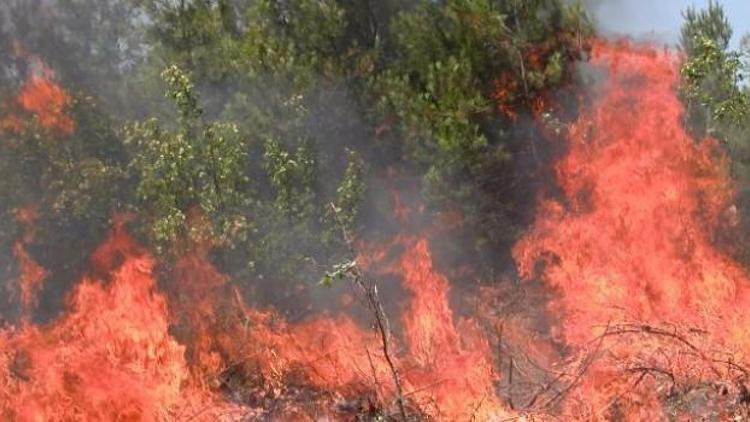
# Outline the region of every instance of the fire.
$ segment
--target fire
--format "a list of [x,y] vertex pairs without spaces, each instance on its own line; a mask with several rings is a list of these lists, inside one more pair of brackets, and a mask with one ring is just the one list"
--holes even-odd
[[13,253],[19,265],[19,277],[17,283],[20,294],[21,315],[22,321],[29,321],[32,312],[37,304],[37,295],[43,285],[44,280],[47,275],[45,269],[38,264],[27,250],[27,245],[33,241],[35,233],[34,223],[37,218],[38,214],[36,207],[32,206],[28,206],[17,209],[16,216],[16,220],[24,226],[24,234],[13,244]]
[[[406,341],[409,347],[409,357],[417,364],[413,373],[406,372],[405,377],[414,389],[421,390],[416,396],[418,401],[441,420],[491,420],[508,414],[494,393],[494,384],[498,378],[492,364],[492,354],[486,339],[475,321],[466,319],[456,322],[448,298],[449,287],[448,280],[435,270],[426,239],[417,239],[410,242],[400,260],[399,267],[405,286],[412,294],[410,305],[403,315],[403,322]],[[431,410],[427,403],[434,403],[435,408]]]
[[[321,415],[335,419],[334,402],[366,397],[370,407],[390,407],[398,397],[392,369],[397,373],[408,410],[435,420],[502,420],[519,416],[497,392],[500,378],[490,340],[476,319],[457,315],[450,303],[450,283],[433,262],[428,233],[400,234],[380,245],[359,240],[357,262],[371,277],[400,281],[406,293],[398,314],[390,315],[394,328],[387,359],[380,332],[342,311],[318,314],[299,322],[287,321],[272,309],[251,309],[236,286],[210,262],[211,241],[195,239],[181,243],[183,256],[161,266],[162,283],[157,283],[156,260],[125,231],[125,218],[117,218],[109,238],[93,253],[89,272],[67,296],[67,310],[55,321],[41,327],[30,322],[36,295],[46,274],[25,249],[34,237],[34,208],[21,208],[16,219],[27,228],[14,250],[22,272],[19,282],[25,323],[0,330],[0,416],[10,420],[216,420],[246,417],[261,409],[262,417],[309,421]],[[568,129],[568,152],[555,166],[561,197],[541,201],[534,225],[513,249],[521,277],[543,281],[551,292],[549,307],[556,343],[529,332],[531,323],[500,327],[515,350],[528,343],[527,366],[567,354],[553,380],[545,379],[524,405],[530,411],[557,412],[580,419],[657,420],[682,413],[666,409],[670,398],[694,385],[746,389],[750,318],[740,311],[750,305],[749,283],[742,268],[715,246],[714,234],[732,209],[733,194],[725,157],[714,139],[692,140],[683,127],[683,108],[675,93],[680,58],[674,53],[625,43],[594,43],[591,65],[607,71],[606,82],[597,87],[591,104]],[[70,134],[75,127],[64,112],[71,100],[44,72],[29,79],[15,101],[44,127]],[[279,400],[292,392],[324,403],[306,414],[302,407],[273,412],[267,400]],[[392,191],[396,220],[403,226],[423,210],[412,210]],[[508,386],[513,372],[523,372],[510,355]],[[22,122],[5,119],[6,130]],[[546,109],[541,96],[536,110]],[[501,90],[497,100],[508,99]]]
[[510,73],[503,73],[498,79],[494,81],[493,87],[492,98],[496,103],[496,107],[498,111],[507,117],[513,120],[517,120],[518,114],[514,109],[511,103],[517,89],[518,84]]
[[[123,226],[127,219],[118,219],[108,239],[92,254],[90,274],[74,288],[67,300],[69,310],[49,326],[25,325],[0,332],[0,413],[7,418],[23,420],[88,418],[110,420],[168,420],[196,413],[208,406],[203,416],[213,420],[222,408],[234,408],[220,392],[234,383],[231,374],[239,370],[245,383],[261,383],[275,392],[300,384],[346,397],[372,397],[373,403],[392,403],[397,394],[378,332],[363,327],[346,315],[319,315],[299,323],[288,323],[273,312],[250,309],[208,258],[208,248],[196,247],[193,252],[177,260],[170,275],[169,297],[160,291],[154,279],[154,259],[128,235]],[[443,420],[469,419],[486,420],[509,414],[494,393],[495,374],[489,347],[475,322],[454,317],[448,301],[449,282],[434,268],[427,239],[399,236],[385,247],[403,252],[395,263],[384,262],[389,253],[375,253],[370,265],[399,276],[411,295],[402,314],[403,340],[392,339],[393,361],[401,375],[404,398],[420,412]],[[237,388],[240,402],[249,402],[248,393]]]
[[[488,343],[483,337],[477,324],[471,320],[456,321],[448,301],[449,282],[435,270],[426,239],[402,236],[389,243],[386,248],[406,248],[396,263],[386,265],[385,270],[401,277],[411,296],[405,307],[402,318],[404,345],[392,344],[398,352],[396,365],[401,376],[405,397],[423,413],[440,420],[490,420],[511,414],[494,394],[494,384],[497,380]],[[312,383],[320,387],[344,393],[373,391],[388,402],[394,400],[396,394],[389,367],[384,356],[380,339],[374,330],[365,330],[345,316],[314,318],[304,323],[291,325],[277,320],[270,314],[248,311],[254,327],[249,335],[256,346],[254,360],[266,366],[262,371],[266,373],[288,374],[295,368],[302,371]],[[380,250],[373,262],[388,255]]]
[[183,347],[170,336],[166,297],[157,291],[153,275],[154,260],[139,249],[122,228],[116,227],[112,235],[99,251],[119,251],[121,261],[109,268],[111,279],[108,283],[88,276],[80,282],[68,298],[68,313],[49,326],[26,326],[16,329],[10,328],[0,332],[0,412],[4,419],[15,420],[168,420],[196,412],[198,404],[205,404],[205,398],[200,391],[187,391],[183,386],[189,375]]
[[[558,337],[569,345],[599,353],[604,349],[612,360],[590,369],[585,381],[586,400],[599,413],[609,411],[617,395],[636,388],[631,385],[616,385],[623,372],[640,370],[624,363],[657,364],[655,356],[661,355],[655,370],[671,371],[676,377],[703,377],[710,371],[709,358],[692,350],[690,360],[683,355],[686,343],[697,349],[692,337],[680,333],[705,333],[703,342],[713,350],[724,350],[735,362],[746,362],[742,352],[750,346],[750,320],[742,310],[749,306],[748,281],[743,270],[714,245],[713,233],[732,200],[732,189],[725,158],[714,139],[692,140],[682,125],[683,108],[675,92],[679,79],[679,58],[676,53],[623,43],[599,43],[594,46],[592,64],[609,72],[593,103],[569,129],[569,150],[556,166],[556,177],[565,198],[541,202],[533,229],[516,245],[514,252],[521,275],[529,279],[540,277],[558,293],[548,308],[560,318]],[[630,405],[638,408],[626,418],[653,417],[661,412],[652,394],[646,394]],[[608,340],[616,335],[627,335],[627,340]],[[648,376],[644,385],[657,377]],[[598,403],[594,395],[603,396]]]
[[65,136],[71,135],[75,129],[75,124],[73,120],[68,114],[68,110],[72,102],[70,95],[54,81],[54,72],[43,62],[37,59],[32,62],[34,65],[25,83],[17,95],[12,106],[20,109],[21,113],[14,111],[0,120],[0,131],[22,132],[29,126],[23,114],[28,113],[36,118],[40,126],[46,129]]

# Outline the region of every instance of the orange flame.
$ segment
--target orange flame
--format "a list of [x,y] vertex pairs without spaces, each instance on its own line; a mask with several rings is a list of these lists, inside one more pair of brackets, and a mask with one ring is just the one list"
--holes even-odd
[[88,276],[76,287],[68,299],[69,312],[53,324],[45,327],[28,326],[0,331],[0,413],[7,420],[170,420],[196,412],[199,405],[209,400],[198,391],[186,391],[182,384],[189,377],[183,348],[168,334],[167,299],[156,290],[152,273],[154,262],[148,255],[133,250],[134,242],[117,226],[101,250],[129,251],[111,273],[111,282],[107,284]]
[[[28,78],[15,99],[14,104],[24,112],[33,115],[42,127],[65,136],[71,135],[75,129],[75,124],[73,120],[67,113],[72,101],[70,95],[54,81],[54,73],[42,60],[37,59],[35,69],[30,72]],[[9,115],[0,120],[0,131],[23,132],[29,126],[23,115],[12,111]]]
[[[693,141],[682,126],[683,108],[674,91],[679,80],[677,55],[622,43],[594,43],[591,63],[608,71],[607,83],[599,87],[595,101],[568,130],[568,153],[555,166],[563,198],[542,200],[534,225],[513,250],[522,277],[542,280],[556,292],[548,307],[557,320],[556,336],[571,350],[564,375],[574,380],[544,405],[553,410],[558,396],[572,395],[558,410],[579,419],[661,420],[667,417],[663,392],[655,376],[633,380],[621,374],[640,370],[632,362],[666,369],[675,380],[703,380],[711,376],[730,378],[733,366],[748,364],[750,316],[738,311],[750,306],[749,281],[741,267],[714,245],[713,233],[732,206],[733,194],[725,158],[714,140]],[[377,330],[365,328],[346,315],[319,315],[295,324],[270,311],[249,308],[227,277],[209,262],[210,244],[187,244],[192,251],[171,265],[165,294],[155,285],[154,259],[127,234],[120,219],[108,239],[92,256],[91,271],[70,293],[67,313],[47,326],[24,325],[0,330],[0,416],[12,420],[130,420],[221,419],[226,409],[248,411],[247,391],[232,391],[239,406],[220,393],[235,367],[249,383],[256,378],[273,390],[296,383],[339,397],[374,396],[380,403],[392,403],[397,395]],[[375,275],[399,278],[408,294],[390,349],[409,405],[433,420],[497,420],[515,415],[495,393],[499,377],[488,340],[475,319],[456,316],[450,302],[450,281],[435,267],[427,237],[400,235],[379,247],[370,247],[356,260]],[[25,250],[33,235],[33,208],[23,208],[17,218],[28,227],[15,252],[22,265],[22,302],[31,310],[44,273]],[[60,120],[42,118],[41,105],[19,94],[20,106],[57,128]],[[404,224],[417,212],[407,208],[394,191],[396,219]],[[531,354],[557,356],[551,345],[541,339]],[[524,343],[525,326],[508,327],[514,343]],[[49,87],[30,91],[57,92]],[[310,420],[297,414],[294,420]]]
[[[449,285],[447,279],[434,269],[426,239],[418,239],[409,243],[400,260],[400,271],[406,287],[412,294],[410,306],[403,316],[404,331],[410,353],[409,358],[415,361],[416,368],[404,375],[410,385],[420,391],[415,397],[430,414],[443,420],[462,420],[466,419],[489,420],[509,415],[494,394],[494,383],[498,379],[492,364],[492,354],[487,341],[474,320],[466,319],[456,322],[448,298]],[[428,403],[433,403],[435,408],[430,408]]]
[[[712,234],[725,210],[731,205],[732,191],[725,159],[714,140],[693,141],[682,126],[683,108],[674,91],[679,81],[678,58],[675,53],[622,43],[594,45],[592,63],[609,72],[592,107],[584,112],[569,131],[569,152],[556,166],[557,180],[564,193],[564,200],[541,202],[533,229],[516,245],[514,252],[521,274],[528,279],[540,277],[560,294],[549,306],[553,313],[560,316],[559,337],[569,344],[581,348],[590,347],[589,341],[605,332],[608,326],[627,321],[640,321],[645,330],[664,324],[710,333],[708,343],[731,354],[739,362],[750,345],[750,317],[740,310],[750,305],[749,282],[741,268],[712,244]],[[608,347],[608,353],[623,361],[657,347],[652,340],[639,337]],[[615,366],[592,371],[587,378],[588,389],[611,398],[619,392],[612,385]],[[652,397],[638,404],[642,416],[652,418],[660,412]],[[672,353],[671,362],[687,372],[686,358]],[[601,411],[609,407],[588,395],[585,399]],[[629,415],[630,420],[638,419],[638,412]]]
[[491,94],[492,98],[495,100],[497,110],[507,117],[514,121],[518,118],[518,114],[511,103],[514,95],[515,97],[518,84],[511,73],[502,73],[499,78],[493,82],[493,90]]
[[[426,239],[397,238],[386,247],[407,247],[398,263],[387,270],[401,276],[407,289],[412,293],[403,317],[404,334],[407,350],[400,350],[400,345],[394,340],[391,346],[396,354],[396,365],[401,375],[404,393],[423,413],[442,420],[460,420],[464,419],[487,420],[510,414],[494,394],[495,375],[488,343],[473,320],[462,320],[456,323],[448,301],[448,281],[434,269]],[[302,371],[312,383],[320,387],[341,392],[375,391],[389,401],[395,399],[395,389],[377,332],[364,330],[347,317],[317,317],[304,323],[291,325],[274,318],[272,314],[246,311],[254,326],[248,336],[255,345],[253,360],[263,365],[262,373],[288,373],[295,368]],[[367,260],[372,264],[388,254],[378,251],[375,260]]]
[[31,313],[37,304],[37,295],[42,286],[47,274],[44,268],[37,263],[28,251],[26,247],[34,239],[35,231],[33,224],[37,218],[37,209],[33,206],[28,206],[17,209],[16,216],[17,221],[23,225],[25,230],[21,238],[14,243],[13,248],[13,252],[20,268],[18,282],[20,293],[21,317],[23,321],[28,321],[31,317]]
[[[214,420],[223,408],[236,408],[216,393],[217,385],[203,383],[203,379],[221,379],[232,365],[240,364],[249,370],[246,376],[263,376],[267,384],[281,385],[298,375],[315,388],[352,396],[373,394],[385,403],[395,399],[395,390],[377,331],[364,329],[347,316],[318,316],[302,323],[290,324],[272,313],[247,308],[237,294],[233,296],[224,276],[209,263],[206,247],[177,261],[172,272],[176,290],[170,302],[156,287],[153,274],[154,260],[125,232],[123,219],[117,221],[108,239],[92,254],[91,275],[80,281],[67,300],[69,311],[49,326],[27,325],[0,331],[0,412],[6,418],[21,420],[53,419],[166,420],[193,415],[205,407],[204,420]],[[489,346],[472,320],[456,320],[448,302],[448,281],[434,269],[426,239],[397,238],[387,247],[406,249],[399,261],[386,270],[399,275],[412,295],[403,317],[406,351],[394,339],[391,346],[408,401],[424,413],[443,420],[467,419],[488,420],[508,413],[494,394],[495,377]],[[376,254],[374,265],[388,254]]]

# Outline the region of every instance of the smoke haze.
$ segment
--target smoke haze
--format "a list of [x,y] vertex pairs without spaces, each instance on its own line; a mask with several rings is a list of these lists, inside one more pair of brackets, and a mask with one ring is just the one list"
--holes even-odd
[[[629,36],[636,40],[649,40],[671,45],[679,44],[680,28],[682,21],[682,12],[691,6],[700,9],[708,6],[710,0],[678,0],[652,1],[648,2],[640,0],[599,0],[589,2],[590,9],[597,20],[599,30],[605,35],[615,36],[622,35]],[[727,0],[721,2],[734,30],[734,36],[730,46],[734,48],[738,46],[741,36],[750,32],[750,2],[743,0]]]

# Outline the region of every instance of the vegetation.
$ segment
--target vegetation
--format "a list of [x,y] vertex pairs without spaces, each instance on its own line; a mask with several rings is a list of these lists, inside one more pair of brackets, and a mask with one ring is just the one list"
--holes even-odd
[[[563,193],[555,184],[553,161],[568,143],[561,142],[566,126],[586,149],[616,131],[569,124],[587,98],[580,97],[594,26],[582,3],[572,0],[4,0],[0,2],[0,285],[10,294],[0,295],[0,330],[7,320],[22,327],[34,327],[22,302],[24,253],[48,272],[34,318],[53,318],[71,284],[95,269],[87,262],[115,222],[125,221],[129,233],[156,256],[165,295],[202,264],[180,258],[205,251],[219,273],[210,271],[211,283],[170,302],[170,314],[218,291],[245,294],[243,299],[228,294],[213,306],[195,306],[194,312],[168,326],[197,363],[209,348],[212,360],[223,352],[218,341],[184,342],[192,331],[209,331],[231,313],[245,328],[253,323],[272,332],[316,307],[319,286],[335,286],[346,278],[372,314],[402,419],[407,420],[412,392],[401,391],[411,366],[400,367],[398,353],[407,342],[392,341],[388,314],[397,290],[379,292],[356,248],[360,239],[386,240],[397,225],[400,236],[382,254],[403,254],[407,239],[429,222],[431,247],[414,257],[415,267],[450,276],[467,268],[478,273],[464,278],[493,281],[513,267],[529,284],[499,283],[481,289],[475,299],[484,326],[498,329],[487,360],[504,378],[498,382],[488,371],[487,391],[505,388],[511,410],[557,411],[565,396],[581,386],[588,367],[641,377],[621,385],[632,391],[648,376],[671,388],[653,388],[672,407],[689,407],[688,392],[719,386],[719,367],[726,367],[726,382],[739,370],[744,376],[732,396],[748,403],[747,371],[718,342],[695,340],[709,331],[702,328],[672,329],[662,309],[685,301],[684,314],[733,302],[684,293],[671,269],[651,277],[651,262],[640,255],[607,255],[591,245],[604,231],[598,216],[582,231],[561,231],[557,237],[544,217],[529,236],[548,237],[553,244],[564,237],[577,239],[566,255],[555,252],[548,242],[528,250],[529,263],[512,266],[511,248],[532,219],[538,198],[550,199],[539,214],[549,210],[554,224],[571,225],[591,209],[603,183],[587,174]],[[738,187],[736,204],[724,213],[717,239],[750,269],[750,36],[736,47],[724,8],[713,2],[706,8],[685,10],[679,49],[684,55],[677,89],[685,107],[684,124],[698,143],[716,140],[726,152],[726,165]],[[602,336],[586,346],[566,338],[568,326],[598,322],[600,307],[630,312],[618,303],[633,295],[636,323],[607,321]],[[709,382],[687,370],[683,392],[677,390],[682,367],[671,371],[623,364],[630,357],[688,363],[690,356],[717,376]],[[653,238],[659,249],[673,238],[680,261],[673,267],[692,270],[693,228],[670,230]],[[455,347],[454,331],[474,337],[474,325],[454,322],[444,286],[433,295],[446,303],[435,303],[437,318],[452,328],[443,341]],[[684,182],[709,187],[685,190],[700,206],[711,204],[710,190],[728,185],[721,171]],[[696,279],[743,298],[733,272],[696,271]],[[621,214],[630,212],[630,203],[615,209],[618,231],[637,239],[640,217],[630,220]],[[250,315],[256,304],[271,304],[284,313],[283,324]],[[539,340],[538,357],[514,360],[516,343]],[[7,370],[22,381],[27,358],[15,350]],[[687,161],[656,150],[657,166],[670,171]],[[582,173],[578,164],[593,157],[584,153],[567,163],[570,179]],[[545,270],[560,264],[566,283],[555,283]],[[611,265],[638,282],[630,286],[617,280],[619,272],[598,271]],[[705,163],[677,171],[693,175],[707,172]],[[527,404],[512,403],[519,390],[528,389]],[[703,253],[731,270],[723,254]],[[672,284],[651,289],[669,271]],[[574,318],[587,305],[592,311],[589,320]],[[548,373],[543,364],[558,361],[561,370]],[[522,325],[502,314],[513,307]],[[420,300],[425,315],[435,297]],[[603,181],[631,174],[630,166]],[[236,368],[210,368],[223,376]],[[659,187],[682,183],[666,177]],[[635,189],[621,186],[629,202]],[[232,336],[240,325],[221,327]],[[659,199],[645,200],[649,207],[661,205]],[[623,393],[613,403],[632,401]]]
[[[698,139],[709,137],[719,140],[725,147],[730,159],[731,172],[737,183],[737,214],[746,216],[750,211],[750,136],[750,88],[747,84],[750,68],[750,51],[747,36],[743,39],[739,50],[729,49],[733,31],[721,5],[712,1],[705,10],[688,9],[684,14],[681,43],[686,58],[682,66],[683,81],[681,91],[686,107],[686,124]],[[750,263],[750,245],[745,234],[749,228],[747,218],[740,218],[730,223],[732,243],[735,253],[745,264]]]
[[[528,220],[536,189],[548,183],[549,142],[566,111],[551,116],[557,93],[576,87],[575,63],[585,57],[593,26],[580,4],[559,0],[509,1],[490,0],[394,1],[346,0],[182,0],[58,0],[54,2],[11,0],[0,5],[0,89],[2,118],[17,112],[14,99],[42,65],[55,73],[50,77],[71,96],[62,108],[76,125],[72,134],[50,129],[32,111],[20,116],[34,122],[20,130],[2,130],[0,174],[2,195],[0,233],[5,278],[11,279],[16,268],[10,250],[24,228],[15,213],[32,205],[39,211],[31,251],[61,287],[78,277],[86,258],[108,229],[111,217],[125,212],[135,216],[131,229],[168,264],[195,241],[210,245],[214,262],[235,281],[244,285],[273,284],[257,300],[273,300],[300,286],[313,286],[332,265],[350,258],[338,224],[355,237],[387,226],[392,217],[390,191],[416,179],[413,202],[425,204],[427,214],[458,215],[453,254],[473,261],[474,268],[492,273],[509,262],[509,249]],[[740,213],[750,212],[750,170],[746,49],[730,50],[732,31],[720,6],[713,3],[705,10],[686,10],[681,45],[686,54],[681,92],[687,108],[686,123],[696,135],[716,137],[726,145],[738,184]],[[736,248],[740,256],[750,245]]]
[[[3,132],[3,168],[3,244],[7,249],[20,232],[12,213],[29,203],[38,206],[40,230],[34,241],[49,259],[40,258],[54,278],[73,279],[82,262],[107,229],[109,217],[122,212],[132,213],[142,241],[167,258],[183,253],[188,240],[210,242],[216,263],[240,283],[270,282],[288,286],[319,279],[326,267],[348,255],[337,223],[355,235],[366,229],[365,219],[387,220],[391,206],[378,195],[391,188],[393,174],[417,175],[429,212],[460,212],[470,251],[492,257],[506,249],[524,222],[520,208],[529,196],[530,179],[516,169],[517,156],[529,153],[538,134],[529,133],[519,142],[516,125],[544,95],[573,83],[573,63],[580,58],[592,26],[581,7],[557,0],[513,2],[485,0],[408,1],[330,0],[277,1],[207,0],[180,1],[61,0],[49,4],[12,0],[0,6],[3,22],[1,74],[4,98],[12,98],[34,72],[33,61],[42,59],[55,73],[53,79],[74,98],[65,111],[75,119],[75,133],[62,135],[39,125],[19,132]],[[61,239],[76,238],[75,247]]]

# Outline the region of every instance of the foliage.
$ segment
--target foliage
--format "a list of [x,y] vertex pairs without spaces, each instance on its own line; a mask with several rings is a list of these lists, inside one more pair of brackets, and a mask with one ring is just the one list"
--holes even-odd
[[[110,217],[124,209],[131,199],[124,152],[109,119],[91,98],[76,96],[65,111],[70,114],[77,124],[77,133],[73,136],[65,135],[44,126],[32,118],[32,124],[19,131],[0,131],[0,176],[4,182],[0,184],[0,237],[1,257],[0,282],[12,280],[16,270],[11,246],[20,239],[21,233],[33,231],[33,243],[27,247],[34,252],[35,258],[42,266],[54,270],[55,289],[60,289],[77,278],[86,264],[91,251],[110,227]],[[63,296],[58,294],[40,298],[48,311],[62,304]],[[36,217],[24,222],[17,217],[22,210],[36,210]],[[8,300],[13,301],[13,296],[9,295]]]
[[347,149],[348,163],[341,182],[336,190],[335,201],[331,203],[328,215],[328,219],[334,232],[338,229],[342,229],[349,233],[353,233],[356,228],[357,219],[359,212],[359,206],[363,201],[366,189],[364,180],[365,166],[363,160],[355,151]]
[[733,229],[732,237],[736,248],[736,252],[744,262],[750,262],[750,247],[745,236],[737,234],[746,232],[748,222],[746,216],[750,211],[750,128],[747,121],[750,114],[750,91],[747,84],[748,69],[747,52],[742,49],[735,51],[729,49],[729,42],[733,33],[722,7],[717,3],[711,1],[707,9],[698,11],[692,8],[685,12],[681,44],[686,57],[681,69],[682,76],[681,93],[686,106],[686,124],[698,137],[709,136],[719,140],[723,143],[731,159],[731,172],[737,183],[737,200],[739,208],[741,230]]
[[682,73],[685,84],[684,93],[691,106],[695,108],[701,107],[707,115],[702,123],[706,132],[712,134],[718,130],[717,126],[723,123],[738,125],[744,124],[748,113],[750,104],[747,92],[742,85],[745,76],[742,70],[742,64],[741,55],[736,52],[725,52],[715,41],[703,35],[698,35],[692,46],[692,56],[683,64]]
[[334,265],[332,271],[325,273],[320,282],[321,285],[327,286],[331,286],[337,281],[342,280],[349,276],[350,274],[357,265],[355,261],[346,261]]
[[193,86],[188,75],[175,66],[170,66],[162,74],[169,87],[167,94],[174,102],[178,111],[179,123],[175,131],[165,130],[156,119],[133,124],[126,131],[125,143],[131,148],[132,161],[130,165],[135,170],[139,183],[137,189],[140,205],[150,222],[152,240],[161,248],[172,245],[190,232],[191,227],[187,219],[189,211],[197,210],[210,221],[209,233],[217,244],[231,243],[246,232],[248,224],[241,208],[251,199],[247,196],[245,186],[249,181],[242,171],[245,165],[243,144],[236,125],[221,123],[206,123],[201,120],[201,113]]
[[401,13],[393,22],[394,59],[388,68],[370,78],[382,114],[396,116],[406,156],[423,169],[426,196],[439,208],[460,210],[465,215],[467,226],[476,228],[488,244],[505,245],[512,243],[513,228],[522,223],[517,219],[519,204],[514,202],[516,195],[525,196],[513,187],[526,185],[513,169],[513,158],[534,149],[534,135],[527,133],[525,142],[519,145],[514,132],[519,115],[532,113],[535,102],[549,92],[570,82],[573,74],[570,64],[577,59],[584,46],[582,41],[591,31],[590,23],[577,5],[551,1],[512,2],[450,0],[443,2],[422,2],[412,10]]
[[[0,95],[11,97],[22,84],[32,56],[44,60],[79,101],[73,108],[77,131],[62,143],[56,135],[35,129],[3,145],[2,169],[5,216],[28,202],[40,205],[42,228],[36,241],[41,246],[75,232],[83,240],[79,253],[86,256],[115,212],[134,212],[144,241],[167,258],[179,255],[196,240],[210,247],[216,263],[240,283],[277,283],[291,289],[297,282],[319,278],[322,269],[349,256],[340,233],[342,227],[354,237],[374,230],[363,222],[388,220],[391,206],[377,197],[394,173],[418,176],[428,212],[459,211],[470,240],[467,255],[505,248],[522,222],[518,201],[528,200],[533,177],[520,173],[516,158],[527,155],[539,133],[519,132],[519,119],[535,113],[542,98],[573,83],[573,63],[580,58],[592,26],[578,4],[560,0],[507,1],[427,0],[254,0],[58,0],[47,2],[11,0],[0,5],[1,20],[12,24],[0,26]],[[18,223],[8,217],[1,231],[5,248],[19,233]],[[97,230],[79,231],[85,221],[96,222]],[[60,273],[60,264],[50,264],[53,277]]]
[[705,47],[701,45],[706,42],[700,38],[707,39],[715,43],[718,50],[723,51],[727,49],[733,34],[733,31],[725,14],[722,6],[713,0],[710,0],[707,9],[697,9],[693,7],[689,7],[683,14],[684,21],[681,30],[681,47],[688,56],[695,56],[697,51]]
[[720,5],[711,1],[706,10],[697,11],[691,7],[684,14],[685,22],[682,28],[682,47],[687,57],[682,67],[683,83],[683,94],[688,104],[688,120],[694,130],[723,138],[727,137],[721,134],[722,126],[744,124],[749,104],[747,94],[742,82],[745,77],[743,66],[742,55],[738,52],[728,50],[729,41],[733,32]]
[[271,183],[276,192],[275,205],[278,211],[291,218],[303,218],[311,213],[311,201],[314,194],[311,184],[316,171],[316,162],[308,147],[302,145],[293,153],[283,150],[277,141],[269,139],[266,143],[264,156]]

